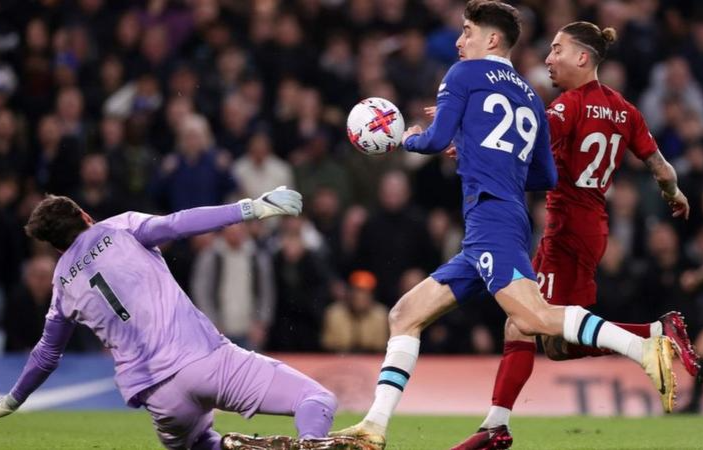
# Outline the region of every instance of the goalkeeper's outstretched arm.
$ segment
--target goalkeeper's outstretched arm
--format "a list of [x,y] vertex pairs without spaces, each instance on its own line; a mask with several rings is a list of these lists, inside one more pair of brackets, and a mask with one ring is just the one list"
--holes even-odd
[[279,215],[299,215],[302,210],[302,195],[281,185],[277,189],[265,193],[260,197],[254,200],[244,199],[236,203],[219,206],[194,208],[181,211],[164,216],[148,216],[134,231],[135,238],[146,247],[151,247],[166,242],[212,231],[247,220],[262,219]]
[[75,324],[60,316],[47,317],[42,337],[39,342],[31,352],[23,371],[9,394],[0,397],[0,417],[8,415],[15,411],[27,398],[32,393],[47,379],[56,368],[75,327]]

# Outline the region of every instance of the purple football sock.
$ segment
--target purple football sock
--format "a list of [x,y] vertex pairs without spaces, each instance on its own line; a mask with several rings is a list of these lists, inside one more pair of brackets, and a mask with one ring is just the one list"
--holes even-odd
[[322,437],[326,437],[332,425],[337,405],[336,399],[327,392],[318,392],[318,393],[304,399],[299,405],[295,413],[295,424],[300,438],[304,439]]
[[336,397],[329,391],[317,382],[285,364],[279,364],[276,368],[273,380],[269,389],[261,403],[257,412],[265,414],[288,415],[295,416],[295,424],[300,438],[317,438],[327,436],[332,424],[337,405]]
[[210,428],[203,433],[193,445],[191,450],[221,450],[221,435]]

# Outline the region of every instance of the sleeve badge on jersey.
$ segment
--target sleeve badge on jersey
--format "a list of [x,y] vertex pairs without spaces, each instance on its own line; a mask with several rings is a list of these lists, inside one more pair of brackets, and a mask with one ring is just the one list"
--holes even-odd
[[557,117],[563,122],[565,122],[565,115],[564,117],[565,105],[562,103],[558,103],[546,109],[546,113]]

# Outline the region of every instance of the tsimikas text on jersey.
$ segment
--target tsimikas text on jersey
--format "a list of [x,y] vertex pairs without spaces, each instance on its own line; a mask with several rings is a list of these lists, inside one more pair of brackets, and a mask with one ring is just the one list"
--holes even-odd
[[613,110],[608,107],[597,105],[586,105],[586,117],[589,118],[609,120],[617,124],[625,123],[627,119],[627,111],[623,111]]

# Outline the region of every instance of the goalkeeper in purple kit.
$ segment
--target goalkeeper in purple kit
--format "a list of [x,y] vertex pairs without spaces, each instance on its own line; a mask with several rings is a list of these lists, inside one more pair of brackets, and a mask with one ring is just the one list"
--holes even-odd
[[[126,402],[133,407],[144,406],[150,413],[161,444],[170,449],[268,448],[267,439],[278,439],[279,448],[357,448],[352,446],[329,447],[331,441],[342,443],[347,441],[327,438],[337,405],[335,396],[315,381],[281,362],[241,348],[229,342],[194,305],[172,276],[157,246],[165,242],[215,230],[244,221],[280,215],[299,215],[303,207],[300,193],[280,187],[255,200],[245,199],[234,204],[190,209],[163,216],[128,212],[97,223],[68,197],[48,196],[35,208],[25,228],[28,235],[49,243],[61,253],[53,278],[53,295],[42,338],[32,351],[23,372],[10,392],[0,399],[0,417],[13,413],[48,377],[56,367],[76,324],[82,324],[90,328],[111,352],[115,362],[115,381]],[[257,413],[294,416],[300,439],[250,437],[234,434],[222,437],[212,429],[214,408],[240,413],[247,418]]]

